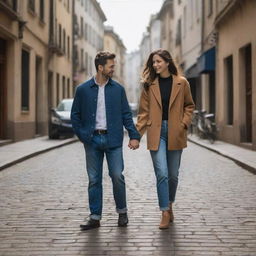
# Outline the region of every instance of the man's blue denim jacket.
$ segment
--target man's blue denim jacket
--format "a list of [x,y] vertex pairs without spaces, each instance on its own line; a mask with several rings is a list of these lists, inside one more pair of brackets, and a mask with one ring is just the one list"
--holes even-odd
[[[140,140],[140,136],[133,122],[132,115],[127,99],[125,91],[123,87],[115,81],[110,78],[105,87],[105,99],[106,111],[108,146],[110,148],[122,146],[123,142],[123,125],[128,132],[130,139],[135,139]],[[71,119],[74,132],[83,143],[90,143],[92,139],[95,128],[98,91],[98,85],[95,84],[94,77],[77,87],[71,111]]]

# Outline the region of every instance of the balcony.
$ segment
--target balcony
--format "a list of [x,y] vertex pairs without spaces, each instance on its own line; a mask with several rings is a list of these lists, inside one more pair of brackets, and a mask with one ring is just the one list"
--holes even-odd
[[53,54],[57,54],[59,56],[63,56],[64,54],[64,52],[62,48],[57,45],[59,44],[50,41],[49,46],[48,44],[49,51]]
[[17,0],[0,0],[0,10],[3,10],[4,14],[5,13],[14,20],[20,20],[19,15],[17,11]]

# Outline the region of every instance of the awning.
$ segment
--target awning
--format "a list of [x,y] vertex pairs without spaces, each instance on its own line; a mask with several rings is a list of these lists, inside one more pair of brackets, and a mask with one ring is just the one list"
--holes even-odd
[[199,76],[198,67],[197,69],[197,64],[192,65],[189,69],[188,68],[185,72],[185,77],[189,79],[191,78],[195,78]]
[[198,59],[197,64],[197,68],[199,73],[208,73],[215,70],[215,56],[216,50],[215,52],[215,47],[212,48],[202,54]]

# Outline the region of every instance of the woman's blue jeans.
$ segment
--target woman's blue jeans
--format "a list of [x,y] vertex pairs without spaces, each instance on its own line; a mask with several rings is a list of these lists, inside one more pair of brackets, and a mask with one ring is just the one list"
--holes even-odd
[[86,164],[89,181],[88,191],[89,197],[89,205],[91,214],[90,217],[91,219],[100,220],[102,213],[102,196],[103,198],[102,179],[104,153],[106,156],[109,171],[109,175],[112,179],[113,189],[114,198],[116,206],[116,211],[119,213],[123,213],[127,212],[126,199],[126,195],[125,180],[122,174],[124,167],[123,158],[122,147],[112,148],[107,148],[107,134],[98,134],[93,136],[92,143],[90,144],[84,144],[85,151],[86,155]]
[[161,211],[168,210],[169,208],[169,204],[175,201],[176,192],[178,184],[178,179],[180,163],[182,152],[182,150],[168,150],[168,121],[164,120],[162,123],[159,147],[157,151],[150,151],[153,163],[155,173],[157,181],[157,190],[159,205]]

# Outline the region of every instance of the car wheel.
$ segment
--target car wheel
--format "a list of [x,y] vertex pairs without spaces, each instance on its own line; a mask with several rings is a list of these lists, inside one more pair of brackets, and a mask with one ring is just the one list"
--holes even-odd
[[55,130],[50,127],[49,130],[49,139],[59,139],[60,136],[57,130]]

